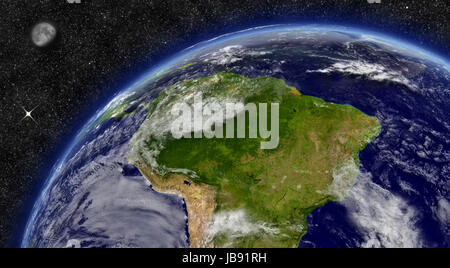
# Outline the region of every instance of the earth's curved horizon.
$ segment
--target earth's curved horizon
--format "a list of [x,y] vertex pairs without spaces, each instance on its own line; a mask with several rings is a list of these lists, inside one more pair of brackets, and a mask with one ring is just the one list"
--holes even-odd
[[[147,113],[139,105],[151,102],[159,93],[177,82],[204,77],[223,71],[236,73],[249,77],[269,76],[281,79],[304,94],[321,98],[330,103],[351,105],[366,114],[377,117],[383,129],[380,135],[361,152],[358,182],[344,201],[330,203],[314,211],[308,218],[308,231],[300,243],[301,247],[430,247],[449,245],[450,204],[448,200],[448,183],[444,180],[450,173],[450,145],[445,142],[448,128],[449,65],[446,60],[418,48],[393,39],[382,38],[354,29],[338,27],[278,25],[255,28],[222,36],[193,46],[154,68],[131,86],[120,93],[94,116],[81,130],[50,175],[30,216],[21,246],[54,247],[72,246],[91,247],[184,247],[190,245],[186,225],[186,208],[183,199],[154,192],[139,172],[128,163],[128,142],[144,121]],[[104,218],[94,218],[97,203],[110,208]],[[117,178],[108,186],[99,182],[107,177]],[[106,226],[112,219],[122,219],[121,225]],[[105,197],[106,192],[116,197],[115,203]],[[389,221],[389,228],[380,228],[381,221]],[[174,226],[164,228],[169,217]],[[136,227],[121,233],[132,222]],[[433,226],[435,231],[427,231],[422,226]],[[402,132],[401,124],[411,126]],[[424,112],[413,108],[420,104]],[[369,218],[375,214],[379,219]],[[432,112],[434,119],[428,118]],[[100,136],[105,144],[99,142]]]

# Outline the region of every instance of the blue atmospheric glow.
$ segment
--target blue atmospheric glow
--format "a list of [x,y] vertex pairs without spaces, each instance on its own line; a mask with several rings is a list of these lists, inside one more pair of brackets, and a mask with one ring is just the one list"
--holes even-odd
[[148,78],[157,74],[163,70],[168,69],[173,65],[190,54],[192,54],[206,47],[214,45],[222,42],[247,36],[257,35],[263,33],[294,30],[315,30],[338,31],[346,33],[369,36],[377,40],[388,43],[394,46],[408,49],[424,56],[435,62],[440,63],[446,66],[450,66],[449,61],[440,56],[404,41],[379,33],[366,30],[362,30],[350,27],[338,26],[314,25],[309,25],[285,24],[283,25],[272,25],[257,27],[222,35],[206,41],[204,41],[185,49],[176,54],[167,60],[155,66],[148,72],[142,76],[133,84],[122,92],[127,91],[133,88]]
[[153,66],[150,70],[140,77],[128,87],[125,88],[114,95],[112,99],[102,106],[102,110],[98,110],[94,115],[81,129],[52,169],[50,175],[45,182],[42,190],[39,194],[39,198],[33,207],[31,214],[27,220],[26,227],[21,243],[21,247],[26,247],[28,243],[29,232],[31,231],[31,225],[36,217],[43,200],[53,182],[56,172],[62,165],[72,150],[83,135],[87,127],[97,120],[104,113],[104,108],[117,98],[127,93],[150,78],[165,70],[171,69],[184,58],[207,47],[231,40],[243,37],[247,37],[260,34],[281,31],[317,30],[332,31],[368,36],[378,41],[384,42],[395,47],[407,49],[431,61],[444,65],[450,72],[450,63],[448,59],[431,52],[405,41],[372,31],[343,26],[335,26],[315,24],[308,25],[290,24],[278,24],[251,28],[223,35],[204,41],[180,51],[165,61]]

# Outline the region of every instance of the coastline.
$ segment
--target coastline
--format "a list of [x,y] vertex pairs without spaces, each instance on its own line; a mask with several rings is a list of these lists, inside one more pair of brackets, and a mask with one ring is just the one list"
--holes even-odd
[[182,174],[170,174],[165,178],[153,172],[152,169],[141,161],[132,164],[134,164],[145,178],[150,181],[154,190],[161,193],[170,194],[174,194],[183,198],[185,201],[187,211],[188,223],[188,229],[191,248],[214,248],[214,243],[213,238],[209,236],[208,231],[209,225],[213,218],[216,207],[216,189],[212,186],[204,184],[198,184],[189,179],[188,177]]

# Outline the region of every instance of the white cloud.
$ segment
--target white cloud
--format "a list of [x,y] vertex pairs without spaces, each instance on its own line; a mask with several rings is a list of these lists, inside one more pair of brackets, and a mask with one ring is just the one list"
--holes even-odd
[[268,51],[264,51],[252,50],[244,47],[240,45],[232,45],[220,49],[217,51],[206,54],[201,57],[206,59],[204,61],[212,63],[218,65],[225,65],[243,60],[244,56],[259,56],[269,54],[271,53]]
[[359,176],[357,184],[351,190],[348,198],[343,201],[343,205],[347,207],[350,217],[363,235],[365,241],[359,246],[364,247],[410,248],[422,246],[422,241],[420,235],[420,231],[416,225],[418,214],[414,207],[409,206],[406,201],[400,197],[393,194],[387,190],[372,182],[370,174],[365,173]]
[[75,239],[72,239],[68,240],[66,244],[66,248],[81,248],[81,242],[79,240]]
[[333,180],[332,184],[329,186],[328,193],[333,196],[339,200],[343,200],[347,196],[348,192],[355,183],[359,171],[357,166],[353,159],[349,159],[338,167],[334,169],[332,174]]
[[397,83],[402,84],[409,87],[413,89],[417,89],[417,86],[411,82],[408,78],[405,77],[401,71],[389,69],[383,65],[379,64],[371,63],[363,61],[351,60],[334,63],[332,66],[324,69],[312,70],[308,70],[307,73],[330,73],[337,72],[349,74],[365,76],[372,80],[379,81],[388,81]]
[[437,206],[433,208],[433,212],[435,216],[440,223],[442,229],[448,236],[450,233],[450,204],[448,200],[444,198],[440,198],[438,201]]
[[213,239],[219,235],[224,235],[227,237],[229,245],[225,246],[232,246],[233,240],[240,238],[250,235],[275,235],[279,233],[278,229],[270,226],[269,224],[262,222],[252,222],[250,218],[243,209],[232,211],[220,212],[215,215],[213,220],[210,224],[208,230],[207,229],[209,239]]
[[[207,115],[201,114],[199,118],[194,118],[193,106],[198,104],[201,111],[204,110],[206,106],[214,104],[225,110],[228,103],[242,104],[241,100],[230,97],[219,96],[202,99],[203,93],[199,91],[197,87],[185,88],[183,85],[177,92],[177,87],[173,86],[165,91],[166,95],[157,103],[153,113],[149,115],[147,120],[142,124],[140,128],[134,135],[130,142],[130,147],[129,162],[134,164],[142,158],[151,166],[157,174],[164,175],[170,172],[177,173],[182,173],[192,177],[196,177],[195,172],[190,170],[166,167],[158,163],[157,159],[164,146],[167,137],[173,135],[174,124],[182,121],[179,114],[173,112],[174,108],[178,106],[186,109],[186,114],[190,114],[191,120],[186,120],[188,127],[182,129],[180,137],[185,134],[189,134],[193,131],[206,131],[211,129],[211,125],[205,124],[203,129],[203,122],[211,122],[209,119],[215,115]],[[229,117],[225,116],[213,121],[216,125],[220,125]],[[175,109],[181,111],[184,109]]]
[[450,225],[450,203],[445,199],[443,198],[439,200],[438,205],[437,215],[442,224],[449,225]]

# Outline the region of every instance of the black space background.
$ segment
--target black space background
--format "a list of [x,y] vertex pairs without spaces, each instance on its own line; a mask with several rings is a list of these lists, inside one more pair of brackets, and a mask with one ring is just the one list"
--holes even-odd
[[[0,247],[17,246],[27,217],[40,189],[52,166],[85,121],[116,92],[128,85],[154,64],[175,52],[203,40],[225,33],[260,25],[279,23],[328,23],[360,27],[400,37],[448,57],[450,49],[450,1],[416,0],[403,1],[383,0],[381,4],[368,4],[366,0],[274,0],[230,0],[226,1],[216,0],[185,1],[181,0],[82,0],[83,4],[69,4],[64,0],[0,0]],[[42,20],[53,22],[58,29],[58,38],[51,47],[40,49],[32,45],[30,38],[31,26]],[[24,116],[22,105],[29,110],[39,104],[33,115],[38,124],[30,120],[19,122]]]

